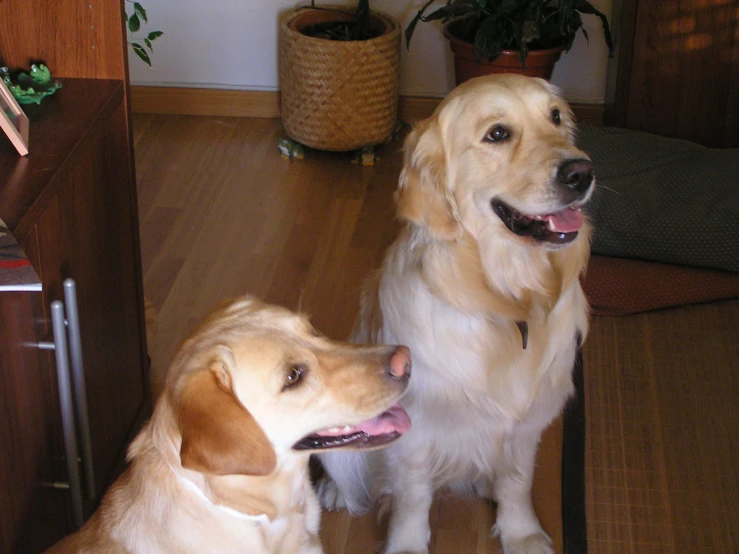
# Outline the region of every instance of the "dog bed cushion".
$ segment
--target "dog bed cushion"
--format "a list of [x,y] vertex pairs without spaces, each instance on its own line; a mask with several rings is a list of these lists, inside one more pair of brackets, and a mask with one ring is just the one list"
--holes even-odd
[[579,132],[578,145],[591,156],[596,167],[597,187],[589,208],[595,228],[592,250],[594,254],[639,259],[679,265],[739,272],[739,149],[711,149],[683,140],[666,138],[642,132],[582,124]]
[[590,259],[587,270],[581,280],[584,291],[594,315],[623,316],[682,305],[734,298],[739,297],[739,273],[628,259],[594,255]]

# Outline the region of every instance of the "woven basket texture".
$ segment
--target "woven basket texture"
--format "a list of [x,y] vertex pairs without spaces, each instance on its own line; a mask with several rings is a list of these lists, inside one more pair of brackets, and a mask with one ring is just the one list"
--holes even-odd
[[373,15],[384,20],[392,31],[373,39],[364,41],[335,41],[309,37],[289,27],[290,21],[305,12],[300,12],[282,22],[280,28],[279,63],[282,119],[285,130],[290,138],[312,148],[334,151],[347,151],[384,142],[391,134],[396,124],[398,101],[400,41],[400,26],[395,20],[383,13],[373,11]]

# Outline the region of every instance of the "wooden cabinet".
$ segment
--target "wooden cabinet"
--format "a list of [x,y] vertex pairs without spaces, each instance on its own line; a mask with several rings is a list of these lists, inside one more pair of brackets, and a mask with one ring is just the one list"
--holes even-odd
[[610,104],[607,108],[605,118],[607,124],[685,139],[711,147],[739,147],[739,3],[735,0],[700,2],[693,0],[614,0],[614,13],[617,23],[617,49],[616,58],[609,69]]
[[0,292],[0,445],[0,489],[3,493],[0,508],[0,552],[38,552],[64,534],[67,528],[65,497],[64,493],[50,487],[52,483],[62,481],[63,477],[57,466],[60,458],[54,415],[59,413],[54,392],[53,372],[48,352],[42,352],[34,346],[38,341],[38,322],[43,320],[42,294],[33,292]]
[[[0,459],[0,477],[8,497],[0,506],[0,552],[38,552],[74,529],[69,492],[58,485],[69,482],[64,450],[54,353],[37,349],[38,343],[52,341],[49,305],[55,300],[64,300],[63,281],[70,277],[76,284],[94,474],[95,495],[89,498],[83,486],[84,518],[94,510],[104,491],[123,469],[126,445],[150,410],[136,203],[122,82],[113,80],[66,79],[63,89],[31,115],[33,150],[28,159],[19,159],[8,144],[0,146],[0,175],[10,176],[0,193],[0,217],[8,224],[42,279],[42,293],[0,292],[0,439],[4,447]],[[81,450],[82,422],[77,419],[78,442]],[[90,468],[81,462],[82,480]]]
[[64,299],[63,281],[71,277],[76,283],[95,495],[88,496],[85,484],[88,468],[83,451],[84,426],[78,416],[72,426],[77,433],[82,487],[82,518],[94,511],[105,490],[125,466],[125,449],[150,411],[136,194],[130,125],[126,49],[122,0],[92,3],[87,0],[1,0],[0,13],[0,64],[13,68],[28,67],[29,60],[43,59],[64,87],[40,105],[25,108],[30,120],[30,155],[21,159],[7,140],[0,136],[0,216],[13,232],[41,278],[43,292],[0,292],[0,527],[0,552],[38,553],[74,529],[73,511],[64,441],[55,353],[38,345],[52,342],[50,303]]

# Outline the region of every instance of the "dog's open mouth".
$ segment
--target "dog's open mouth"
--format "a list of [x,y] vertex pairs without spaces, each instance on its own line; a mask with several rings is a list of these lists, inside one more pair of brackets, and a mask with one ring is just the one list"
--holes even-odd
[[385,445],[397,439],[411,428],[410,417],[400,404],[397,403],[378,416],[353,426],[332,427],[304,437],[292,447],[296,450],[321,450],[344,447],[360,448],[372,448]]
[[491,202],[492,209],[510,231],[519,236],[526,237],[532,237],[534,240],[556,244],[565,244],[574,240],[583,224],[583,216],[579,207],[569,207],[557,212],[540,215],[528,215],[520,212],[495,197]]

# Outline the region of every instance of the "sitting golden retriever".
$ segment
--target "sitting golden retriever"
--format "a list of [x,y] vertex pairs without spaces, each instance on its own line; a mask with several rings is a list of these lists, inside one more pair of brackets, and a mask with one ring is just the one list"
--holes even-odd
[[404,440],[382,451],[358,454],[326,453],[320,457],[331,478],[319,482],[319,497],[328,509],[347,507],[353,514],[365,511],[381,495],[391,495],[391,511],[385,554],[427,552],[430,533],[428,513],[435,490],[445,486],[498,501],[497,520],[492,533],[499,533],[505,553],[552,553],[551,543],[534,513],[530,492],[536,452],[541,433],[560,412],[573,390],[571,374],[578,345],[588,330],[588,309],[578,278],[588,257],[590,228],[580,209],[592,194],[595,172],[586,154],[574,146],[574,115],[555,87],[545,81],[514,75],[475,78],[452,91],[430,118],[417,125],[406,140],[405,157],[396,198],[399,216],[407,225],[387,253],[382,269],[364,290],[360,319],[354,339],[361,342],[404,343],[414,352],[414,377],[403,403],[415,424]]
[[169,371],[165,392],[157,403],[153,416],[129,449],[130,467],[106,494],[99,509],[80,531],[53,547],[51,552],[180,553],[318,554],[323,552],[318,536],[320,508],[309,479],[307,465],[310,452],[333,448],[372,448],[392,442],[410,428],[408,416],[397,403],[409,383],[410,359],[407,347],[379,346],[362,347],[333,342],[317,334],[305,318],[247,297],[226,302],[216,309],[181,346]]

